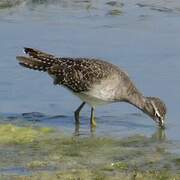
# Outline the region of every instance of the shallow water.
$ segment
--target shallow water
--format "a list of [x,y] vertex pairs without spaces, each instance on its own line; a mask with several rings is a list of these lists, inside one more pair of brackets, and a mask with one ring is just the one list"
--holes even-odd
[[[179,73],[180,65],[180,38],[179,34],[180,28],[180,3],[177,1],[145,1],[140,0],[132,1],[128,0],[124,2],[117,1],[69,1],[58,1],[54,0],[48,1],[19,1],[14,7],[4,6],[0,10],[0,46],[1,52],[0,69],[0,98],[1,102],[0,107],[1,114],[0,118],[1,124],[10,123],[20,126],[39,126],[56,128],[59,132],[67,135],[74,134],[75,130],[73,116],[73,112],[81,102],[65,89],[53,85],[50,77],[43,73],[31,71],[18,66],[15,56],[22,53],[22,49],[24,46],[37,48],[61,56],[71,56],[96,57],[107,60],[125,69],[129,74],[140,90],[147,96],[159,96],[164,100],[168,108],[168,114],[165,132],[167,144],[167,148],[170,153],[179,155],[180,127],[180,123],[179,119],[180,115],[179,109],[180,99],[179,95],[180,89],[180,77]],[[96,111],[97,122],[98,126],[94,132],[90,132],[89,121],[90,110],[87,106],[83,111],[81,119],[82,123],[78,133],[86,137],[93,135],[96,137],[110,137],[113,139],[131,136],[140,134],[149,138],[153,136],[158,130],[154,122],[141,112],[130,105],[123,103],[119,104],[112,104],[98,108]],[[21,169],[12,167],[12,172],[18,173]]]

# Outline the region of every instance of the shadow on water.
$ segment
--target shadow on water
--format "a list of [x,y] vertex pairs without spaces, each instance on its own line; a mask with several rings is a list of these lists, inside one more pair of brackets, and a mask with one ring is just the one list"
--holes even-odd
[[[110,133],[112,137],[119,137],[122,135],[126,135],[126,132],[138,133],[138,130],[141,129],[141,132],[146,131],[152,131],[152,130],[156,124],[152,123],[153,124],[143,124],[146,120],[145,116],[139,113],[135,113],[127,114],[120,116],[105,116],[97,117],[96,119],[97,123],[97,127],[95,129],[91,129],[90,126],[89,117],[82,116],[80,119],[80,124],[77,128],[74,124],[74,117],[72,116],[60,115],[48,115],[38,112],[28,112],[30,113],[14,114],[6,114],[2,115],[2,117],[1,121],[8,123],[13,123],[17,125],[26,124],[33,124],[39,126],[46,126],[54,128],[61,130],[67,130],[67,132],[72,132],[75,126],[75,132],[86,135],[91,132],[96,133],[96,135],[98,135],[102,136],[106,134]],[[97,129],[97,134],[96,132]]]
[[[152,132],[156,125],[153,121],[151,124],[143,124],[147,121],[145,116],[143,114],[137,113],[126,114],[121,116],[103,116],[96,118],[97,124],[97,128],[91,128],[90,124],[89,117],[82,116],[80,119],[80,124],[78,125],[75,124],[74,117],[65,115],[48,115],[38,112],[28,112],[30,113],[14,114],[5,114],[1,115],[0,123],[7,123],[5,124],[11,123],[15,125],[22,126],[47,127],[53,128],[67,134],[71,133],[77,136],[104,136],[108,136],[114,138],[125,137],[132,134],[137,134],[142,133],[148,135],[146,136],[151,136]],[[165,131],[160,130],[159,128],[158,133],[160,138]]]
[[[121,131],[123,128],[123,131],[132,131],[134,135],[135,134],[139,134],[138,129],[143,129],[146,131],[154,129],[155,124],[149,125],[145,124],[145,125],[140,123],[145,120],[144,119],[144,115],[137,113],[127,114],[123,116],[119,117],[111,116],[105,116],[99,117],[96,119],[98,124],[97,128],[92,128],[89,123],[89,118],[85,117],[81,117],[81,122],[79,125],[74,123],[74,117],[70,116],[62,115],[52,115],[54,116],[44,114],[39,112],[28,112],[30,113],[14,114],[1,114],[0,118],[0,122],[2,125],[5,124],[11,124],[16,126],[29,127],[46,127],[53,128],[58,131],[65,133],[71,131],[72,133],[70,134],[77,136],[84,136],[84,134],[87,138],[89,136],[102,137],[109,136],[108,134],[110,131],[111,135],[110,137],[117,139],[121,137],[120,134],[123,137],[127,137],[127,135],[122,133],[119,134],[116,132],[118,127],[118,131]],[[159,128],[157,126],[155,133],[150,135],[149,136],[151,140],[160,141],[165,141],[169,138],[166,138],[166,133],[165,129]],[[105,136],[105,134],[101,132],[101,127],[107,133]],[[136,122],[133,122],[132,119],[137,120]],[[142,118],[142,121],[138,122],[141,118]],[[85,132],[86,130],[86,133],[82,133]]]

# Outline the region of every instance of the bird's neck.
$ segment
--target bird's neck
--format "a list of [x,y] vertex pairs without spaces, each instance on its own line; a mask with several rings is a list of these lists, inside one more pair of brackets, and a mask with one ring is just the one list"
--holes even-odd
[[144,111],[144,110],[146,99],[141,93],[137,92],[135,93],[134,93],[131,95],[129,95],[127,101],[131,104],[135,106],[139,109],[143,111]]

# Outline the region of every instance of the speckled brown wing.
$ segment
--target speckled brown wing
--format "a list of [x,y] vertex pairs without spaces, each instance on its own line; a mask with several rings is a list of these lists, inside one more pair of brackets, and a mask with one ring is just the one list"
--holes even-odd
[[93,84],[100,82],[103,79],[110,75],[113,71],[117,71],[117,67],[113,65],[103,61],[94,59],[78,58],[59,58],[60,62],[59,64],[55,64],[53,65],[48,69],[48,73],[52,76],[53,76],[55,80],[54,83],[66,86],[66,87],[75,92],[87,91],[91,88]]
[[29,56],[28,57],[22,56],[18,56],[17,58],[19,61],[20,65],[24,66],[24,67],[36,70],[49,72],[47,73],[54,78],[54,84],[64,85],[65,86],[71,90],[75,92],[87,91],[95,84],[106,78],[112,74],[110,73],[121,73],[120,69],[116,66],[104,61],[96,59],[80,58],[58,58],[50,54],[48,54],[38,50],[30,48],[24,48],[25,53]]

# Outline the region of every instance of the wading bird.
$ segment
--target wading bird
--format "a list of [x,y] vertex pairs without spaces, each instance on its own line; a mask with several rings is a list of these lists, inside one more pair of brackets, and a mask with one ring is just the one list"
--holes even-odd
[[45,53],[36,49],[28,48],[23,48],[27,56],[17,56],[17,60],[19,61],[19,64],[27,68],[47,72],[54,80],[54,85],[61,85],[65,87],[82,100],[82,104],[76,109],[75,114],[75,120],[76,124],[79,124],[79,114],[81,110],[86,103],[91,106],[91,115],[90,122],[92,126],[96,126],[96,122],[94,116],[94,110],[96,106],[109,103],[118,102],[126,102],[131,104],[141,110],[148,115],[155,121],[159,124],[160,127],[164,127],[164,121],[166,113],[166,106],[160,98],[156,97],[146,97],[138,90],[129,77],[127,73],[120,68],[112,64],[102,60],[96,59],[82,58],[56,57],[50,54]]

